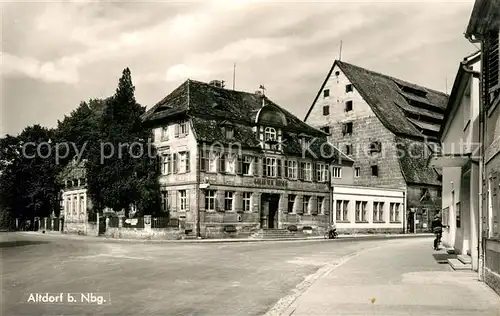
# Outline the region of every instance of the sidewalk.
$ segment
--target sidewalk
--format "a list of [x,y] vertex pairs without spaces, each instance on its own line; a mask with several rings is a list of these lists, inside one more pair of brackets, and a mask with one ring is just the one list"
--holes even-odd
[[415,234],[367,234],[345,235],[339,235],[335,240],[328,240],[321,236],[317,236],[292,238],[270,239],[237,238],[217,239],[195,239],[173,240],[133,239],[110,238],[102,236],[89,236],[70,234],[61,234],[63,233],[49,231],[44,234],[42,232],[24,231],[19,231],[19,233],[31,235],[54,236],[73,239],[104,241],[108,242],[113,241],[133,242],[154,243],[223,243],[246,242],[295,241],[315,241],[322,240],[334,242],[344,241],[356,239],[373,240],[403,238],[414,238],[435,236],[432,234],[427,233]]
[[453,271],[448,264],[439,264],[433,255],[446,252],[442,250],[434,252],[429,240],[414,239],[403,242],[394,239],[375,249],[364,251],[333,265],[323,274],[290,305],[272,310],[265,315],[291,315],[295,316],[310,315],[411,315],[462,315],[466,316],[477,315],[500,316],[500,297],[484,283],[477,281],[477,272],[467,271]]

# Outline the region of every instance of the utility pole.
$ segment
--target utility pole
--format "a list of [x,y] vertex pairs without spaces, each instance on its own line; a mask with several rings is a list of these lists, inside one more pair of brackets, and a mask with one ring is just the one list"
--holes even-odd
[[341,39],[340,44],[339,59],[339,61],[341,61],[342,55],[342,49],[343,43]]
[[235,73],[236,65],[234,62],[233,69],[233,90],[235,90]]

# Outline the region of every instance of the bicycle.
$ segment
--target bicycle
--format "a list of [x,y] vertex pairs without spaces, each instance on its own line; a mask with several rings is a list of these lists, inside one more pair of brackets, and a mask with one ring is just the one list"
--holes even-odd
[[334,239],[338,237],[338,233],[335,231],[327,230],[329,231],[325,231],[324,235],[324,239]]

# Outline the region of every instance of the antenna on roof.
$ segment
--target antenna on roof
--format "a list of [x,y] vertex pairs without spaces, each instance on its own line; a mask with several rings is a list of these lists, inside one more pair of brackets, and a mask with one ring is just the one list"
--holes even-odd
[[341,61],[342,55],[342,47],[343,43],[341,39],[340,44],[339,59],[339,61]]
[[235,90],[235,75],[236,63],[234,63],[233,68],[233,90]]

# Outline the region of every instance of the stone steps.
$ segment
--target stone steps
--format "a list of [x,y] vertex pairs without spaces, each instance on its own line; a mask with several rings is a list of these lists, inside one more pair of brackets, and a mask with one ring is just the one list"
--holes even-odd
[[472,260],[470,256],[468,255],[459,255],[458,254],[457,259],[460,261],[464,264],[471,264],[472,262]]
[[451,267],[455,270],[471,270],[471,264],[465,264],[458,259],[447,259],[447,260]]

